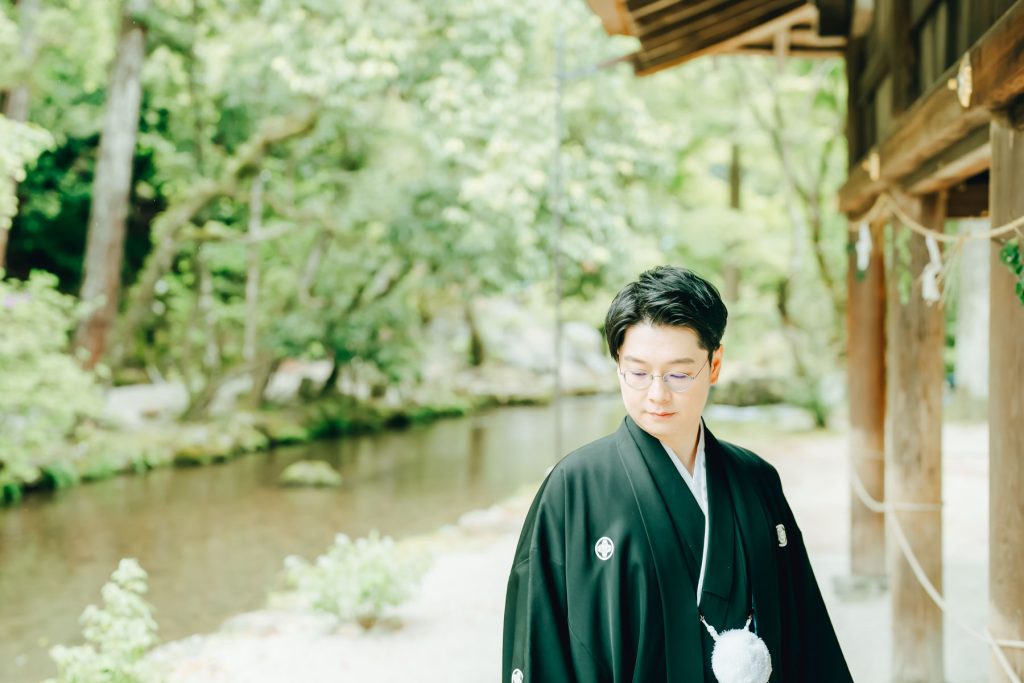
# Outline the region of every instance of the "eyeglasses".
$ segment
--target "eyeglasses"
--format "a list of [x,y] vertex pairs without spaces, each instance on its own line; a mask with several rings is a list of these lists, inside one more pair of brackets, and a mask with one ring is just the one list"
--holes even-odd
[[672,393],[682,393],[687,391],[692,385],[695,379],[707,364],[706,360],[699,370],[693,375],[680,372],[668,373],[663,375],[659,375],[640,370],[620,370],[619,372],[627,386],[636,390],[646,390],[650,388],[655,378],[661,378]]

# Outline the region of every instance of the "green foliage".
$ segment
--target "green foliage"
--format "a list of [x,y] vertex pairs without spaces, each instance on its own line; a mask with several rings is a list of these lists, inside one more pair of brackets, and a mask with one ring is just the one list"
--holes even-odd
[[111,580],[102,587],[103,607],[91,605],[86,608],[80,619],[86,644],[72,647],[57,645],[49,651],[58,668],[58,676],[46,683],[155,683],[161,679],[154,666],[144,660],[145,655],[157,642],[157,625],[143,596],[148,592],[148,576],[135,559],[122,559]]
[[18,209],[15,185],[26,178],[25,167],[32,162],[46,149],[53,145],[53,139],[50,133],[36,125],[13,121],[0,114],[0,140],[4,141],[0,149],[0,230],[8,230]]
[[70,330],[75,322],[76,300],[56,291],[56,278],[48,273],[36,272],[26,281],[0,280],[0,373],[5,388],[0,394],[0,487],[20,486],[38,481],[42,473],[40,468],[49,468],[51,478],[58,486],[67,483],[72,477],[67,468],[56,461],[67,459],[58,447],[82,419],[96,414],[102,400],[93,375],[82,370],[67,350]]
[[[790,60],[781,71],[771,59],[704,59],[639,80],[625,63],[593,70],[587,68],[635,48],[634,42],[610,40],[584,3],[398,0],[390,3],[318,0],[244,2],[157,0],[143,19],[149,29],[126,269],[128,281],[152,243],[146,270],[157,275],[123,298],[141,313],[122,334],[130,364],[186,383],[198,417],[221,384],[292,357],[333,360],[342,379],[414,392],[431,357],[459,352],[452,341],[426,335],[431,320],[496,294],[549,303],[557,250],[567,311],[597,325],[611,293],[643,268],[664,261],[689,265],[721,283],[728,272],[742,274],[730,322],[729,353],[766,377],[797,376],[810,401],[842,349],[842,279],[846,226],[830,198],[847,170],[842,142],[843,74],[841,62]],[[110,56],[117,31],[116,4],[74,0],[45,11],[38,67],[9,76],[40,94],[32,115],[57,141],[26,181],[11,252],[19,265],[35,261],[60,274],[64,287],[74,287]],[[555,131],[554,13],[566,30],[566,70],[580,74],[563,82],[563,126]],[[266,147],[252,145],[270,121],[295,119],[314,111],[311,127]],[[346,412],[328,411],[308,428],[315,434],[344,432],[361,423]],[[734,145],[742,150],[743,205],[729,207],[729,153]],[[17,31],[9,21],[0,27],[0,60],[16,53]],[[256,335],[256,359],[244,348],[247,331]],[[198,449],[188,457],[200,463],[220,456]],[[561,170],[558,188],[552,170],[557,148]],[[486,361],[486,347],[472,353]]]
[[1024,305],[1024,259],[1021,252],[1021,238],[1016,238],[1007,242],[1000,251],[1000,261],[1011,270],[1017,280],[1015,284],[1015,293]]
[[353,543],[347,535],[339,534],[330,548],[312,563],[294,555],[285,559],[285,576],[288,587],[294,590],[303,605],[309,608],[333,614],[342,621],[355,621],[365,628],[370,628],[392,610],[410,597],[426,568],[423,558],[412,554],[395,545],[391,538],[372,532],[368,538],[361,538]]

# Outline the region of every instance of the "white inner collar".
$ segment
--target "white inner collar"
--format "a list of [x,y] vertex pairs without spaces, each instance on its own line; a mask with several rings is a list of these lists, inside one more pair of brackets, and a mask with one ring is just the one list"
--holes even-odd
[[693,475],[688,471],[678,456],[669,446],[662,442],[662,446],[670,456],[673,463],[687,485],[705,516],[707,515],[706,459],[705,450],[705,440],[703,422],[699,427],[698,443],[694,463]]
[[662,442],[662,446],[669,455],[672,461],[690,490],[704,515],[704,537],[702,558],[696,596],[698,606],[701,598],[708,553],[709,537],[709,520],[707,498],[707,483],[705,445],[704,427],[702,419],[699,428],[698,444],[695,456],[693,475],[688,471],[674,451],[668,446]]

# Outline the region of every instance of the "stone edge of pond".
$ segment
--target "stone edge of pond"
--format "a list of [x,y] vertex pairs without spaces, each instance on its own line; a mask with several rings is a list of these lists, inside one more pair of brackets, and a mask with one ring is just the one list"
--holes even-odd
[[18,504],[25,495],[68,488],[83,482],[98,481],[124,474],[137,474],[167,466],[191,467],[223,463],[244,455],[265,451],[274,447],[406,428],[447,418],[465,416],[491,406],[542,405],[550,403],[550,396],[543,394],[491,394],[475,396],[454,396],[439,400],[395,407],[341,396],[319,399],[306,404],[276,407],[271,409],[234,411],[229,415],[203,421],[158,423],[130,430],[96,424],[81,426],[73,438],[55,443],[40,453],[33,471],[19,481],[0,481],[0,509]]

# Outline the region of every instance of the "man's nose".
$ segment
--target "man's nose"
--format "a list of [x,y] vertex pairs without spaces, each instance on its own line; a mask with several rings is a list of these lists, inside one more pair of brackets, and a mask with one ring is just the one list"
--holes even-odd
[[666,402],[670,397],[670,392],[663,378],[659,376],[652,378],[652,383],[648,390],[648,397],[655,402],[660,403]]

